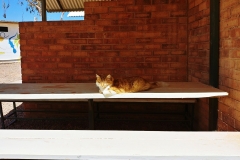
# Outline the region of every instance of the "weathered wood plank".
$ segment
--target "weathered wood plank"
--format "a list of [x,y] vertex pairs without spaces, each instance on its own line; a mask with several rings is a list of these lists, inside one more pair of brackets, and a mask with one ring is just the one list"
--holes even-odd
[[0,130],[0,158],[12,158],[35,159],[112,159],[149,159],[153,160],[166,159],[202,159],[221,160],[226,159],[228,160],[240,158],[240,132],[170,132],[148,131],[87,131],[65,130]]

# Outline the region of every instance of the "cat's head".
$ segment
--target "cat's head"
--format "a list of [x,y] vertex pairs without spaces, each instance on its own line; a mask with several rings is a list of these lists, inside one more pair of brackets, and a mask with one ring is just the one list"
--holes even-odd
[[99,86],[99,88],[102,92],[105,88],[110,87],[113,85],[114,78],[110,75],[110,74],[105,77],[101,76],[100,77],[97,73],[96,75],[96,84],[98,88]]

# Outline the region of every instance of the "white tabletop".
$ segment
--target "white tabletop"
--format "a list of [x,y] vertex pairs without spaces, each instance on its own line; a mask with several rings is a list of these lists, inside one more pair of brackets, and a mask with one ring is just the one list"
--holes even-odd
[[198,160],[206,159],[217,160],[215,159],[227,160],[240,158],[240,132],[178,132],[144,131],[88,131],[66,130],[0,130],[0,158],[36,158],[40,159],[44,158],[49,159],[110,159],[108,160],[117,159],[147,159],[155,160],[164,159],[180,159],[185,160],[200,159]]
[[104,95],[99,93],[95,83],[39,83],[7,84],[0,84],[0,101],[22,100],[23,101],[55,101],[59,100],[64,101],[64,100],[68,101],[73,100],[71,101],[76,101],[82,99],[91,99],[114,98],[147,98],[145,99],[152,98],[194,98],[217,97],[226,96],[229,94],[226,92],[218,89],[201,83],[195,82],[168,82],[169,86],[157,88],[146,91],[134,93],[127,93],[114,95],[109,97],[105,97]]

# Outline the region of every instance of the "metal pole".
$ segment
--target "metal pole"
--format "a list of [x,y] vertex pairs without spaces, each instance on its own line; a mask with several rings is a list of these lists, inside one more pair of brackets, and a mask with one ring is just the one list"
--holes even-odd
[[[219,28],[220,22],[219,24],[220,19],[219,18],[220,4],[219,0],[210,0],[210,61],[209,82],[213,87],[218,88],[219,86]],[[218,109],[218,99],[216,98],[210,98],[209,101],[209,130],[215,130],[217,129]]]
[[93,99],[89,99],[88,102],[88,109],[89,107],[88,111],[88,115],[89,117],[88,116],[89,120],[89,129],[92,130],[94,129],[94,119],[93,104]]
[[47,21],[47,18],[46,13],[47,15],[46,10],[46,0],[41,0],[42,14],[41,12],[42,16],[42,21]]
[[15,118],[14,122],[17,121],[17,117],[18,119],[17,114],[16,102],[13,102],[14,114]]

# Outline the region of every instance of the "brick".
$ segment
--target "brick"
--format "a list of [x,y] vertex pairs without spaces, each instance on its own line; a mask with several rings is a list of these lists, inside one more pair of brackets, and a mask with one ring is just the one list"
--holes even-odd
[[155,12],[152,12],[151,14],[151,18],[165,18],[170,16],[170,13],[166,11],[159,11]]
[[126,7],[110,7],[109,10],[109,12],[122,12],[126,11]]
[[114,51],[110,51],[106,52],[89,52],[89,56],[97,57],[95,56],[102,57],[100,56],[107,57],[112,57],[117,56],[120,54],[118,52]]
[[156,4],[168,4],[169,2],[169,0],[153,0],[153,2],[151,3]]
[[118,4],[118,2],[116,1],[103,1],[102,0],[101,5],[106,7],[117,6]]
[[[235,5],[233,6],[232,6],[231,10],[227,10],[225,13],[228,15],[225,16],[226,18],[230,16],[231,13],[231,16],[236,15],[240,14],[239,13],[240,7],[240,5]],[[227,12],[228,13],[226,13],[226,12]],[[221,13],[221,15],[222,15],[222,14]]]
[[96,20],[95,24],[96,22],[96,25],[101,25],[99,26],[103,25],[106,26],[114,24],[113,23],[113,21],[111,20],[105,20],[99,19],[101,20]]
[[162,44],[162,49],[178,49],[180,47],[176,44]]
[[[95,38],[95,33],[80,33],[80,37],[79,35],[80,38]],[[74,37],[74,38],[78,38],[78,37]]]
[[58,66],[58,68],[72,68],[72,63],[59,63]]
[[153,55],[168,55],[170,53],[167,51],[155,51],[154,50]]
[[119,54],[119,56],[122,56],[120,57],[125,56],[135,56],[136,55],[135,52],[131,51],[120,51]]
[[134,63],[120,63],[119,66],[121,68],[136,68],[137,65]]
[[85,14],[85,19],[88,20],[96,20],[100,19],[100,15],[98,14]]
[[239,121],[240,121],[240,111],[233,109],[235,110],[232,110],[231,114],[230,112],[230,116],[231,116],[235,119]]
[[74,51],[72,52],[71,52],[74,57],[87,57],[88,55],[88,53],[83,51]]
[[110,13],[108,14],[101,14],[99,18],[97,19],[117,19],[117,17],[118,13]]
[[145,47],[145,49],[153,50],[157,50],[161,49],[161,45],[157,44],[146,44]]
[[239,131],[240,131],[240,121],[235,120],[235,126],[236,128],[235,129]]
[[[45,45],[37,45],[39,46],[35,46],[34,49],[34,50],[38,50],[37,51],[39,50],[46,51],[49,49],[49,46]],[[21,47],[21,49],[22,49],[22,48]]]
[[66,33],[66,38],[79,38],[79,33]]
[[187,15],[187,11],[174,11],[176,12],[171,12],[170,15],[172,17],[185,17]]
[[26,33],[30,32],[34,32],[34,33],[38,32],[42,32],[41,31],[42,28],[40,27],[34,26],[36,27],[31,27],[25,28]]
[[88,43],[87,39],[71,39],[70,42],[70,44],[87,44]]
[[151,12],[147,13],[135,13],[135,18],[151,18]]
[[135,0],[135,4],[138,5],[150,5],[151,4],[151,0]]
[[136,26],[120,26],[119,29],[121,31],[136,31]]
[[161,60],[161,58],[157,57],[146,57],[145,60],[147,62],[160,62]]
[[110,45],[95,45],[97,51],[98,50],[111,50],[112,48],[112,46]]
[[128,12],[142,12],[144,10],[144,6],[140,5],[135,5],[131,6],[127,6],[126,9]]
[[153,41],[151,42],[156,43],[166,43],[170,40],[167,38],[156,38],[151,40]]
[[88,57],[84,57],[80,59],[82,60],[80,61],[88,63],[91,62],[96,62],[96,60],[97,59]]
[[136,41],[136,43],[151,43],[152,41],[152,39],[148,38],[137,38]]
[[219,33],[221,33],[220,36],[222,38],[228,38],[229,35],[232,39],[233,38],[240,36],[240,29],[239,28],[235,28],[229,31],[223,31]]
[[109,12],[109,8],[107,7],[101,6],[103,7],[95,7],[94,6],[93,11],[94,14],[98,14],[101,13],[99,14],[104,13],[108,13]]
[[210,7],[210,5],[209,1],[204,1],[200,4],[199,5],[199,11],[205,10],[206,9]]
[[239,2],[237,1],[239,0],[231,0],[227,1],[221,1],[220,6],[220,8],[227,9],[230,7],[236,6]]
[[131,50],[142,50],[146,48],[144,46],[139,44],[140,45],[130,45],[129,48]]
[[119,1],[118,2],[119,7],[120,6],[133,5],[135,4],[135,0],[121,0]]
[[63,48],[65,50],[71,50],[69,51],[75,50],[79,50],[80,48],[80,46],[78,45],[64,45]]
[[132,18],[134,17],[134,14],[132,13],[118,13],[116,17],[118,19]]
[[88,42],[88,44],[102,44],[103,43],[103,39],[89,39]]
[[137,51],[136,54],[138,56],[151,56],[152,54],[152,52],[150,51]]
[[104,33],[104,38],[124,38],[129,37],[129,33],[122,31],[118,32],[114,32],[108,33]]
[[222,121],[220,120],[219,119],[217,124],[218,126],[218,130],[221,131],[227,131],[228,129],[228,125]]
[[118,39],[103,39],[103,43],[106,44],[119,44],[120,42],[120,40]]
[[82,45],[81,48],[81,50],[95,50],[96,48],[96,46],[92,45]]
[[223,24],[222,22],[222,27],[225,28],[230,28],[238,26],[239,22],[239,21],[238,17],[234,17],[234,18],[227,19],[226,22],[225,20]]
[[103,29],[103,31],[119,31],[119,26],[104,26]]
[[125,50],[129,49],[127,45],[113,45],[113,48],[111,49],[116,50]]
[[95,7],[96,8],[101,6],[101,2],[96,1],[93,1],[89,2],[84,2],[84,7],[86,8],[91,7]]
[[119,43],[122,44],[134,44],[136,40],[133,38],[126,38],[128,39],[124,38],[123,39],[119,39]]

